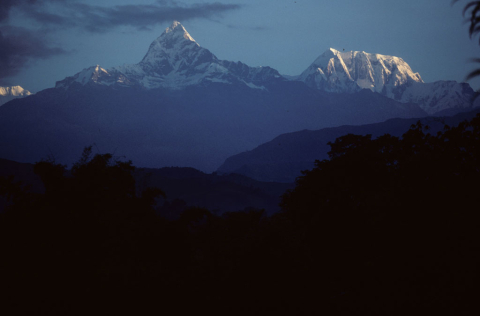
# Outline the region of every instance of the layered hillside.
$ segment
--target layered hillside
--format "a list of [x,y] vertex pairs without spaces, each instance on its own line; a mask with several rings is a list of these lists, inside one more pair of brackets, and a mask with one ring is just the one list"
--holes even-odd
[[364,124],[383,121],[395,117],[421,117],[427,114],[415,104],[399,102],[365,89],[354,93],[334,94],[311,88],[302,82],[285,80],[275,69],[267,67],[251,67],[239,62],[221,61],[205,48],[200,47],[180,23],[175,22],[150,45],[145,56],[139,63],[105,69],[98,65],[86,69],[57,83],[55,88],[44,90],[31,97],[12,101],[0,108],[0,134],[1,158],[24,162],[33,162],[53,156],[57,161],[68,164],[74,162],[85,146],[95,145],[99,152],[111,152],[131,159],[139,167],[160,167],[171,166],[192,167],[207,172],[215,171],[227,157],[253,148],[283,133],[349,124]]
[[[280,135],[250,151],[246,151],[228,158],[217,171],[221,173],[237,173],[261,181],[294,182],[296,177],[300,176],[302,170],[309,170],[313,168],[315,160],[329,159],[328,153],[331,149],[327,142],[334,142],[336,138],[349,134],[364,135],[370,134],[375,138],[387,134],[400,137],[413,125],[417,123],[419,119],[391,119],[384,122],[357,126],[348,125],[317,130],[306,130]],[[444,129],[445,125],[454,126],[465,120],[471,120],[480,110],[476,109],[469,112],[462,113],[449,117],[427,117],[419,120],[430,129],[427,131],[433,135]]]

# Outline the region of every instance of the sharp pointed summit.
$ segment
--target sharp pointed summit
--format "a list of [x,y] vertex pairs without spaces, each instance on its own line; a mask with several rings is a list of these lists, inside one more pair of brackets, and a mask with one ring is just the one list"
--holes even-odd
[[174,21],[171,26],[164,31],[157,39],[153,41],[143,59],[138,65],[146,72],[154,71],[158,74],[166,76],[173,72],[177,72],[186,68],[194,68],[203,63],[217,61],[217,58],[209,51],[201,47],[178,21]]
[[167,28],[159,37],[152,42],[146,54],[140,63],[141,64],[155,64],[157,60],[183,52],[187,50],[199,50],[200,46],[191,36],[182,25],[178,21],[174,21],[171,26]]
[[[107,69],[102,69],[102,80],[96,80],[98,76],[91,76],[90,69],[96,69],[100,66],[89,67],[82,72],[58,82],[55,87],[69,89],[71,85],[79,83],[83,86],[90,84],[109,86],[113,85],[127,87],[137,86],[146,89],[166,88],[171,89],[181,89],[187,86],[202,84],[221,83],[240,83],[256,89],[264,89],[265,82],[272,80],[283,80],[277,71],[269,67],[250,67],[240,62],[221,61],[207,49],[200,46],[187,31],[180,22],[174,21],[161,35],[152,42],[145,56],[138,64],[118,66]],[[87,79],[79,82],[78,78]]]
[[161,35],[163,36],[167,34],[173,34],[177,36],[179,35],[183,37],[184,39],[189,40],[195,42],[195,41],[188,32],[179,21],[174,21],[170,27],[166,29],[164,33]]

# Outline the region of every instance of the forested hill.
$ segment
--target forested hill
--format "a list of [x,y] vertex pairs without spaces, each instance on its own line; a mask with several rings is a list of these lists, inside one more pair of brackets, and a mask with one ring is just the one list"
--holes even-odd
[[[207,174],[193,168],[168,167],[159,169],[137,168],[133,174],[139,190],[148,187],[157,187],[162,189],[166,194],[165,198],[159,198],[155,206],[158,213],[168,218],[178,218],[182,211],[190,207],[203,207],[219,214],[226,212],[241,211],[247,209],[264,209],[267,214],[272,214],[279,211],[280,196],[288,189],[293,188],[293,183],[288,184],[271,182],[260,182],[241,175],[227,175]],[[30,190],[36,193],[44,193],[44,186],[39,176],[34,173],[34,164],[20,163],[0,158],[0,177],[14,176],[12,182],[20,182],[24,185],[30,186]],[[6,201],[4,197],[0,196],[0,211],[5,207]]]
[[360,135],[371,134],[374,138],[388,133],[394,136],[400,136],[408,130],[411,125],[419,121],[429,128],[428,132],[434,135],[438,132],[443,130],[445,125],[454,126],[465,120],[471,120],[480,110],[480,109],[458,114],[454,116],[417,118],[411,119],[391,119],[380,123],[361,125],[347,125],[317,130],[304,130],[280,135],[252,150],[229,157],[218,170],[219,173],[238,173],[260,181],[275,181],[289,183],[294,181],[296,177],[301,176],[301,171],[313,168],[315,160],[327,159],[330,148],[327,142],[333,142],[336,138],[350,133]]

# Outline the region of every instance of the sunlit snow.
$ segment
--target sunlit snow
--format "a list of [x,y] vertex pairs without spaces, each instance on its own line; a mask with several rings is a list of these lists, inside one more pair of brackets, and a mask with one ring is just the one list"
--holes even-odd
[[158,38],[153,41],[144,57],[138,64],[117,66],[106,70],[98,66],[90,67],[75,75],[57,83],[56,88],[68,88],[74,83],[85,85],[91,83],[106,85],[120,84],[124,86],[138,86],[148,89],[164,88],[173,89],[181,89],[187,86],[199,84],[203,82],[228,83],[239,82],[251,88],[258,89],[267,89],[255,82],[271,79],[284,80],[278,72],[268,67],[249,67],[239,62],[221,61],[207,49],[201,47],[178,21],[174,21],[172,25],[168,28]]
[[440,81],[432,83],[424,83],[419,74],[413,72],[410,66],[400,57],[355,51],[343,52],[331,48],[316,59],[301,75],[290,80],[300,80],[310,86],[324,91],[340,93],[352,93],[363,89],[367,89],[404,103],[417,103],[428,115],[444,110],[454,108],[460,109],[471,107],[471,93],[467,91],[467,84],[450,81]]
[[57,83],[55,87],[67,89],[76,84],[84,85],[91,84],[110,86],[115,85],[126,87],[136,86],[145,89],[165,88],[170,89],[182,89],[188,86],[202,84],[221,83],[225,84],[238,83],[253,89],[267,90],[268,83],[277,80],[296,80],[305,82],[308,86],[324,91],[338,93],[352,93],[367,89],[403,103],[416,103],[429,114],[452,108],[462,109],[471,106],[472,92],[468,85],[452,81],[424,83],[420,75],[413,72],[410,66],[401,58],[393,56],[367,53],[362,51],[341,52],[331,48],[321,55],[300,75],[286,78],[270,67],[250,67],[240,62],[220,60],[207,49],[201,47],[179,22],[175,22],[153,41],[143,59],[138,64],[130,64],[104,69],[97,65],[86,69]]
[[24,89],[20,86],[12,86],[4,87],[0,86],[0,106],[11,100],[18,98],[24,97],[33,94],[29,91]]

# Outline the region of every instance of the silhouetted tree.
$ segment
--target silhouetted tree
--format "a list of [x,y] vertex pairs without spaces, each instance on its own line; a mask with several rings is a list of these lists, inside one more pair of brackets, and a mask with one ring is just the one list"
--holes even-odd
[[[463,12],[463,16],[468,16],[468,20],[470,24],[469,29],[469,34],[471,38],[474,37],[480,33],[480,1],[469,1],[465,6]],[[480,69],[476,69],[467,75],[466,80],[471,79],[480,75]],[[480,62],[480,58],[475,58],[471,60],[478,63]],[[452,4],[457,2],[460,0],[452,0]],[[480,38],[479,43],[480,45]]]
[[[463,15],[468,17],[468,21],[470,22],[469,33],[470,37],[473,37],[480,33],[480,25],[479,27],[480,19],[480,1],[469,1],[465,6],[463,11]],[[452,0],[453,4],[459,1],[460,0]]]
[[267,218],[262,210],[247,209],[218,216],[203,208],[189,206],[180,200],[164,205],[162,211],[180,210],[177,218],[164,219],[154,209],[154,202],[161,191],[154,189],[137,190],[131,162],[117,161],[109,154],[92,155],[91,148],[85,149],[80,160],[70,169],[53,161],[38,162],[34,169],[45,185],[45,193],[33,195],[12,179],[0,179],[0,193],[11,197],[6,211],[0,214],[0,281],[4,302],[0,307],[4,315],[85,315],[92,311],[108,314],[184,314],[208,310],[209,314],[235,315],[296,314],[355,315],[359,314],[398,315],[435,314],[467,315],[479,313],[477,305],[480,258],[477,210],[480,200],[480,116],[434,135],[429,134],[427,127],[417,123],[401,137],[386,135],[374,139],[370,136],[346,135],[332,142],[328,160],[315,162],[315,167],[297,179],[296,187],[282,196],[282,213]]
[[480,235],[476,226],[478,214],[477,207],[480,201],[478,190],[480,186],[480,115],[469,122],[463,122],[457,127],[446,129],[434,136],[425,132],[426,127],[418,123],[400,138],[387,135],[374,139],[369,136],[346,135],[331,143],[330,160],[316,161],[316,167],[297,179],[296,188],[283,195],[282,208],[304,238],[302,242],[311,250],[312,262],[320,271],[314,277],[324,285],[318,292],[338,298],[342,313],[353,313],[357,309],[393,314],[445,312],[445,308],[456,307],[454,315],[467,315],[476,309],[474,296],[480,293],[469,280],[479,280],[480,256],[476,245]]
[[[0,263],[0,273],[8,304],[11,308],[7,313],[17,310],[18,314],[81,314],[94,306],[95,298],[105,302],[123,297],[136,302],[135,288],[138,284],[155,289],[151,282],[155,279],[156,271],[145,264],[159,265],[165,260],[165,256],[173,255],[172,248],[165,244],[168,227],[155,215],[153,204],[156,196],[164,194],[158,189],[149,189],[138,195],[132,173],[134,168],[130,162],[117,161],[109,154],[92,154],[90,146],[84,150],[80,160],[69,170],[64,166],[53,161],[42,161],[34,165],[34,170],[41,178],[45,187],[45,193],[32,199],[28,197],[29,203],[19,201],[27,196],[11,184],[1,186],[14,195],[21,196],[0,216],[0,245],[4,256]],[[87,289],[92,299],[79,306],[79,298],[84,296]]]

